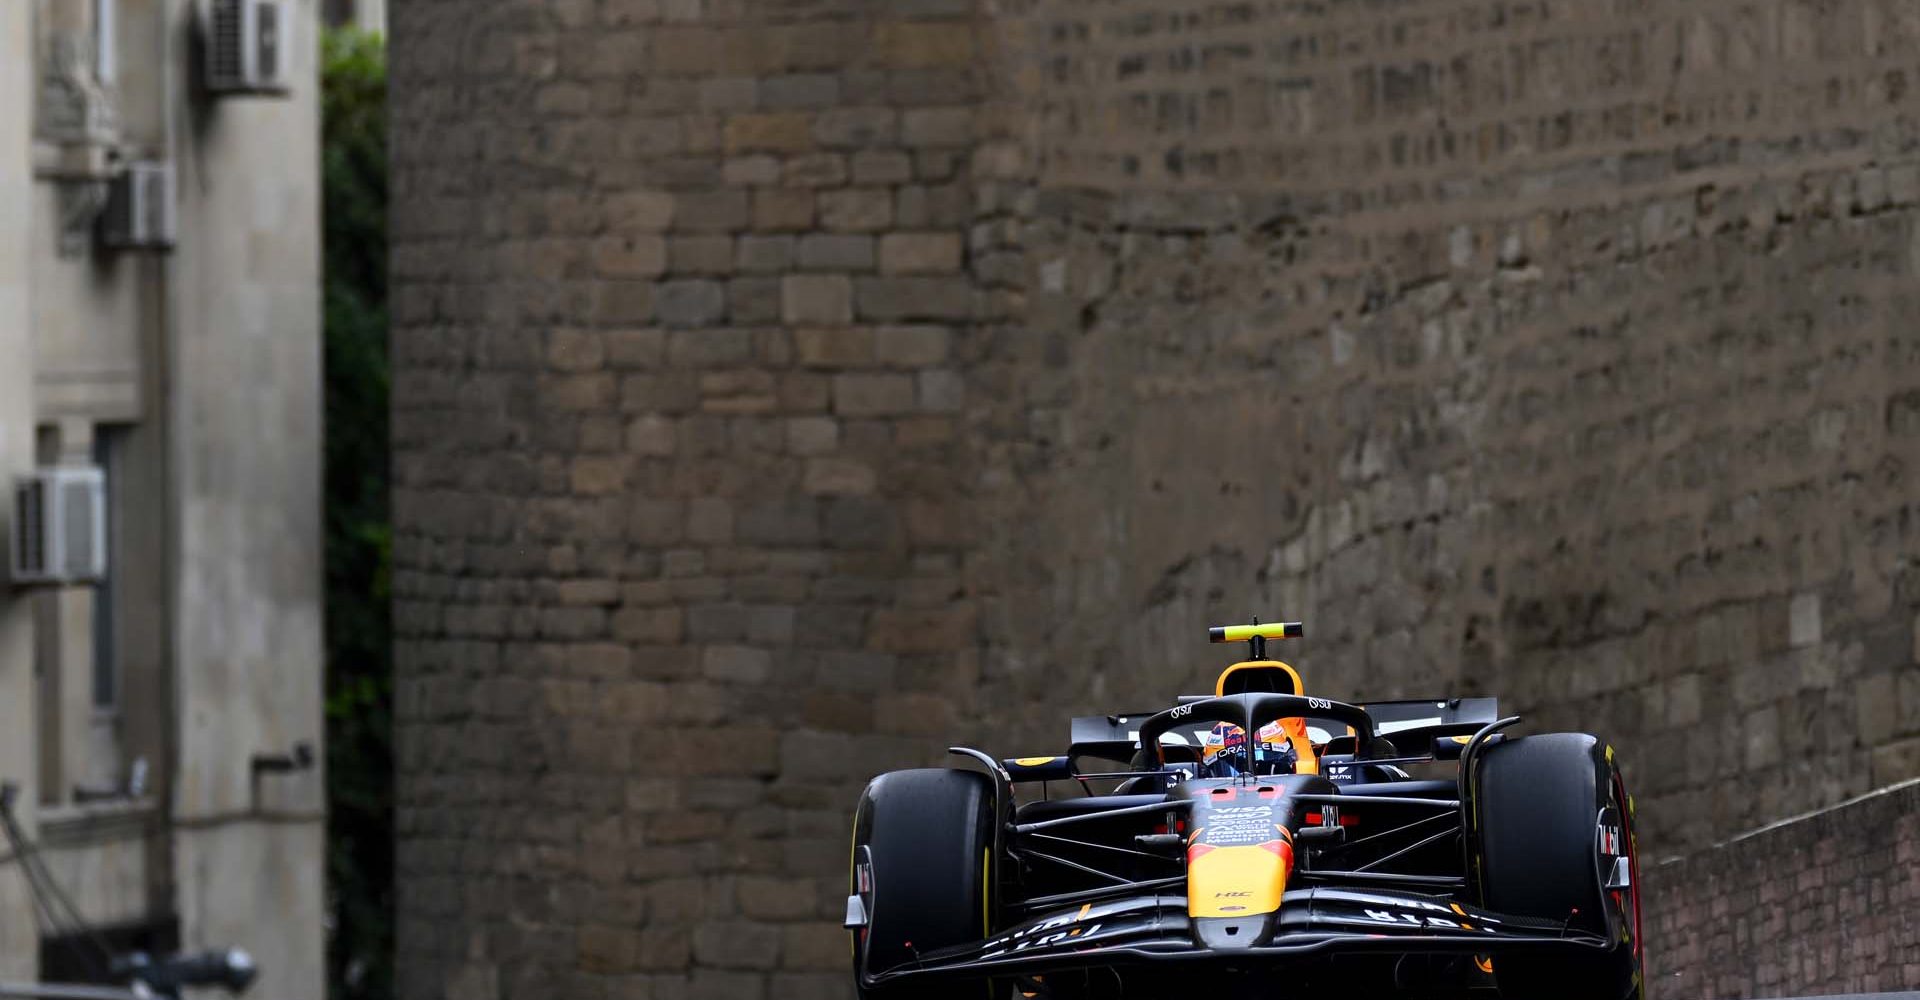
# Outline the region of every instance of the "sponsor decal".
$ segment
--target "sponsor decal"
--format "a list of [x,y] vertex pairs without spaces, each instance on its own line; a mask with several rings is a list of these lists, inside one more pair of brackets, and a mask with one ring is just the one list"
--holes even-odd
[[1199,843],[1217,847],[1226,846],[1255,845],[1276,839],[1275,810],[1269,805],[1225,806],[1206,809],[1205,837]]
[[[1502,922],[1486,915],[1471,915],[1457,904],[1448,906],[1417,900],[1395,900],[1373,897],[1373,902],[1359,905],[1360,918],[1374,923],[1411,929],[1432,930],[1452,930],[1483,933],[1496,933],[1491,926]],[[1466,921],[1469,916],[1481,926]]]
[[[1228,723],[1219,723],[1210,731],[1199,734],[1202,741],[1203,761],[1210,764],[1223,757],[1237,760],[1244,757],[1247,743],[1244,731],[1241,727]],[[1292,744],[1286,739],[1283,727],[1276,721],[1264,726],[1257,732],[1260,740],[1259,752],[1268,755],[1293,756]]]
[[1457,930],[1462,928],[1459,923],[1451,919],[1434,916],[1423,917],[1413,914],[1371,909],[1363,909],[1367,919],[1382,923],[1411,925],[1417,927],[1432,927]]
[[1090,924],[1082,923],[1092,909],[1088,904],[1075,913],[1056,916],[1037,924],[991,941],[980,958],[984,960],[1015,954],[1034,948],[1044,948],[1067,940],[1097,934],[1104,925],[1097,921]]

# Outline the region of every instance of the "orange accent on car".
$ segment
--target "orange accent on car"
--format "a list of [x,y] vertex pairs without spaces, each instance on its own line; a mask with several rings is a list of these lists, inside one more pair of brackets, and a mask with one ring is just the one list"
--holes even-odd
[[1255,845],[1224,847],[1194,846],[1188,853],[1188,911],[1190,918],[1242,916],[1273,912],[1279,908],[1294,861],[1292,845],[1284,838]]

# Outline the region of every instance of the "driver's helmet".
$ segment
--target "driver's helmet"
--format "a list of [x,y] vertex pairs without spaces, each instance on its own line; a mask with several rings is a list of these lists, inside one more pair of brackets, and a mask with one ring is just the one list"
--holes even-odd
[[1203,741],[1201,771],[1202,777],[1229,777],[1245,773],[1270,774],[1294,774],[1298,764],[1298,755],[1281,720],[1276,720],[1260,728],[1258,748],[1253,765],[1249,766],[1245,733],[1242,727],[1228,723],[1219,723],[1201,737]]

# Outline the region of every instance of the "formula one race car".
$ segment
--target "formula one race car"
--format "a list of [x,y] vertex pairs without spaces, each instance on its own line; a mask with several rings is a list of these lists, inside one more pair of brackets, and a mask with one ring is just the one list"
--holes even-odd
[[[927,769],[885,773],[868,784],[855,815],[847,913],[857,988],[863,1000],[998,1000],[1012,995],[1063,1000],[1219,995],[1240,998],[1324,995],[1498,996],[1520,1000],[1625,1000],[1645,995],[1632,805],[1610,746],[1586,733],[1511,736],[1491,697],[1349,704],[1305,695],[1298,671],[1264,654],[1267,640],[1300,636],[1299,622],[1212,628],[1213,641],[1248,641],[1253,655],[1221,672],[1211,695],[1185,696],[1165,711],[1074,719],[1066,755],[1001,760],[970,748],[953,748],[983,770]],[[1048,781],[1079,787],[1077,795],[1047,797]]]

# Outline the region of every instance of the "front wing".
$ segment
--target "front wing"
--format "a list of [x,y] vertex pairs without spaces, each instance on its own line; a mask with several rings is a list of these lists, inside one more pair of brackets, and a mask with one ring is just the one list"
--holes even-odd
[[928,953],[911,963],[887,970],[859,970],[863,986],[997,976],[1024,976],[1091,968],[1182,963],[1210,963],[1224,967],[1281,966],[1343,956],[1433,954],[1492,956],[1523,950],[1598,951],[1612,947],[1606,938],[1549,921],[1502,915],[1410,893],[1312,887],[1286,892],[1280,910],[1235,939],[1208,933],[1213,945],[1199,945],[1185,895],[1147,895],[1091,904],[1042,917],[978,943]]

